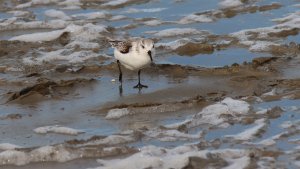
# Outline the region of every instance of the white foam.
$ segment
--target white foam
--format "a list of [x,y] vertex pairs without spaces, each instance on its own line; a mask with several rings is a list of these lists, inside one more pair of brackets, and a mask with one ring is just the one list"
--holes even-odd
[[180,109],[181,107],[181,105],[175,105],[164,104],[160,105],[156,105],[143,107],[135,107],[120,109],[115,109],[109,110],[108,115],[107,113],[106,119],[115,119],[120,118],[124,116],[138,114],[142,113],[147,114],[156,113],[173,112]]
[[292,21],[293,20],[298,17],[299,17],[300,13],[300,12],[296,11],[298,12],[292,13],[284,17],[280,18],[272,19],[272,21],[281,23],[286,22]]
[[226,120],[226,118],[221,116],[224,115],[228,114],[230,115],[234,118],[236,115],[248,113],[250,105],[247,102],[239,100],[235,100],[231,98],[225,98],[224,100],[218,103],[205,107],[202,111],[195,115],[192,119],[188,120],[185,122],[188,127],[194,127],[198,126],[202,124],[210,124],[216,126],[222,127],[226,127],[228,126],[223,124]]
[[259,41],[254,40],[250,40],[250,34],[251,32],[255,32],[259,33],[261,39],[262,38],[268,38],[268,33],[276,31],[274,29],[270,27],[265,27],[267,28],[260,28],[254,29],[244,30],[230,34],[232,36],[238,38],[241,44],[249,47],[249,51],[250,50],[254,52],[262,52],[267,51],[271,48],[269,47],[273,45],[277,46],[278,44],[268,41],[263,41],[257,40]]
[[58,4],[64,6],[68,6],[64,9],[68,8],[66,9],[78,9],[79,6],[79,9],[82,4],[80,1],[81,0],[63,0],[65,1],[58,2]]
[[23,152],[18,151],[14,150],[7,150],[0,153],[0,164],[4,165],[6,164],[23,165],[28,164],[29,162],[28,158],[30,158]]
[[266,139],[259,141],[261,142],[255,143],[255,144],[267,146],[271,146],[277,143],[276,142],[275,140],[270,138],[271,139]]
[[300,8],[300,4],[296,4],[292,6],[296,7]]
[[96,169],[129,169],[152,168],[169,168],[180,169],[185,167],[189,162],[189,157],[197,157],[205,159],[210,158],[206,155],[211,154],[216,155],[221,158],[229,162],[230,166],[236,166],[239,164],[242,166],[248,166],[249,162],[248,152],[241,150],[228,149],[218,150],[214,150],[210,151],[206,150],[199,151],[196,146],[190,145],[192,146],[183,146],[177,147],[173,149],[168,149],[159,147],[151,146],[142,147],[139,152],[128,157],[122,159],[100,160],[96,160],[102,165]]
[[132,136],[128,135],[130,136],[115,135],[111,135],[109,136],[104,139],[100,141],[96,142],[96,144],[100,144],[113,145],[121,144],[135,141],[135,140]]
[[[71,42],[67,45],[65,49],[61,49],[54,51],[47,52],[39,51],[37,57],[23,58],[23,62],[27,64],[42,64],[43,62],[47,62],[55,60],[66,60],[72,63],[82,62],[88,59],[97,57],[100,55],[92,50],[100,48],[99,44],[91,41],[95,41],[102,37],[101,32],[107,32],[106,27],[102,25],[87,24],[82,26],[76,25],[70,25],[66,28],[62,30],[53,31],[49,32],[38,33],[28,34],[17,36],[10,39],[11,40],[16,40],[30,42],[35,42],[52,41],[60,37],[62,33],[66,32],[70,32],[70,38]],[[82,47],[80,48],[84,50],[74,52],[73,49],[78,47]]]
[[235,135],[225,135],[225,137],[229,137],[234,139],[244,141],[248,140],[253,139],[256,134],[267,125],[265,123],[264,121],[266,120],[262,119],[258,119],[260,120],[256,120],[255,122],[257,125],[251,128],[247,129],[244,131]]
[[196,22],[205,23],[212,22],[215,20],[209,16],[208,16],[204,14],[200,15],[191,14],[189,15],[188,15],[179,20],[179,23],[182,24],[188,24]]
[[285,121],[279,126],[282,128],[286,129],[291,128],[291,127],[300,125],[300,120],[296,120],[294,121]]
[[61,30],[56,30],[58,31],[47,32],[35,33],[31,34],[27,34],[14,37],[9,40],[15,40],[27,42],[36,42],[51,41],[56,39],[65,31]]
[[80,49],[87,50],[99,49],[100,47],[101,46],[97,43],[91,42],[84,42],[84,43],[80,41],[76,41],[76,40],[66,45],[65,48],[75,48],[79,47]]
[[122,20],[128,18],[126,16],[122,15],[116,15],[112,16],[109,20],[113,21],[117,21]]
[[149,137],[148,139],[154,138],[159,140],[162,141],[170,142],[171,141],[185,140],[196,139],[200,139],[202,134],[202,132],[195,134],[191,134],[183,133],[177,130],[168,130],[158,129],[154,129],[146,132],[145,133],[146,136]]
[[133,8],[130,8],[124,12],[127,13],[137,13],[142,12],[149,13],[160,12],[167,9],[168,8],[155,8],[141,9]]
[[17,21],[19,20],[15,17],[13,17],[8,19],[3,22],[0,22],[0,31],[16,30],[31,29],[60,29],[65,28],[68,24],[68,22],[60,19],[53,20],[47,21],[30,21],[32,22]]
[[295,161],[293,162],[295,166],[300,167],[300,161]]
[[250,46],[249,50],[253,52],[261,52],[268,51],[272,48],[269,47],[274,46],[278,46],[280,45],[273,42],[265,41],[256,41]]
[[60,8],[60,9],[67,10],[76,10],[81,9],[81,7],[77,5],[71,5],[69,6],[68,6]]
[[275,144],[276,144],[276,140],[280,139],[283,135],[288,134],[288,132],[286,131],[281,133],[280,133],[273,136],[260,141],[255,143],[249,142],[245,142],[246,144],[253,145],[258,145],[271,146]]
[[62,146],[57,145],[59,146],[46,146],[38,148],[28,152],[19,151],[15,150],[7,150],[0,153],[0,165],[23,165],[28,164],[31,162],[38,162],[51,161],[64,162],[79,158],[79,154],[72,154]]
[[132,133],[122,133],[119,135],[112,135],[105,137],[105,138],[92,141],[89,142],[84,145],[114,145],[123,144],[136,141],[136,137],[135,139],[134,134],[131,130],[130,132]]
[[28,15],[31,13],[27,11],[10,11],[7,13],[10,13],[14,15],[15,17],[19,17]]
[[221,0],[223,1],[219,2],[219,5],[224,8],[225,8],[237,7],[242,5],[244,4],[240,1],[242,0]]
[[258,160],[257,164],[258,167],[256,168],[263,169],[271,169],[276,168],[275,159],[274,157],[261,157],[259,161]]
[[191,41],[190,39],[186,38],[181,38],[183,39],[179,39],[174,41],[163,43],[156,43],[157,48],[158,47],[162,47],[167,48],[173,50],[174,50],[180,47],[181,46],[185,45],[186,44]]
[[72,18],[68,16],[62,11],[60,11],[53,9],[49,9],[51,10],[46,10],[45,13],[45,15],[49,17],[56,18],[64,20],[69,20]]
[[162,24],[163,22],[159,20],[155,19],[156,20],[145,21],[144,24],[150,26],[156,26]]
[[68,61],[71,63],[76,63],[83,62],[91,58],[95,58],[99,56],[98,54],[92,51],[88,50],[83,50],[75,52],[73,52],[70,50],[60,49],[60,50],[49,52],[40,52],[40,54],[41,56],[37,58],[30,58],[22,61],[24,62],[24,63],[33,65],[36,64],[42,64],[45,62],[49,62],[57,60],[63,60]]
[[35,129],[34,128],[34,132],[40,134],[55,133],[60,134],[73,135],[77,135],[83,133],[84,133],[84,132],[80,130],[74,129],[67,127],[56,125],[54,126],[49,126],[39,127]]
[[32,6],[32,2],[30,0],[29,2],[17,5],[16,8],[18,9],[27,8]]
[[291,106],[290,108],[289,106],[289,111],[298,111],[299,109],[299,107],[295,106]]
[[228,166],[223,168],[224,169],[235,169],[239,168],[242,169],[247,167],[250,163],[250,158],[246,156],[243,156],[243,157],[231,160],[227,160],[232,163]]
[[[66,8],[75,9],[74,6],[78,7],[83,4],[79,1],[81,0],[32,0],[26,3],[20,4],[15,7],[18,9],[27,8],[31,7],[35,5],[42,5],[55,4],[63,6],[66,6]],[[78,9],[77,7],[76,9]]]
[[235,100],[231,98],[228,97],[226,98],[222,101],[220,102],[223,104],[227,105],[231,112],[238,114],[246,114],[249,110],[249,106],[250,106],[247,102],[240,100]]
[[298,144],[300,143],[300,137],[298,135],[298,138],[289,139],[288,142]]
[[129,110],[127,108],[124,108],[120,109],[113,109],[109,110],[109,111],[106,116],[105,118],[108,119],[118,119],[122,117],[130,114]]
[[56,3],[60,1],[61,0],[32,0],[28,2],[23,4],[17,5],[16,8],[26,8],[30,7],[34,5],[45,5],[53,3]]
[[205,32],[192,28],[172,28],[163,30],[160,31],[155,33],[154,36],[161,37],[170,37],[174,36],[191,35],[202,34]]
[[291,121],[284,121],[280,126],[280,127],[286,129],[284,128],[289,128],[293,126],[293,122]]
[[22,148],[20,146],[9,143],[1,143],[0,146],[0,150],[13,150],[17,148]]
[[133,0],[110,0],[110,1],[103,4],[101,5],[105,7],[106,6],[116,6],[123,5]]
[[88,13],[76,14],[72,15],[72,17],[83,17],[87,19],[102,19],[107,17],[108,15],[108,13],[106,12],[92,12]]
[[[251,29],[241,30],[241,31],[230,34],[232,36],[238,38],[240,42],[239,43],[243,45],[248,46],[251,51],[263,52],[268,51],[272,48],[269,47],[273,45],[276,46],[280,45],[280,44],[273,40],[274,36],[270,36],[270,33],[279,33],[282,31],[287,31],[296,28],[298,29],[300,26],[300,12],[298,11],[299,12],[292,13],[282,18],[273,19],[272,21],[278,22],[277,25],[266,27]],[[251,38],[254,32],[256,39],[270,39],[269,41],[263,40],[265,41],[259,40],[253,40],[253,38]]]
[[106,28],[107,28],[106,26],[102,25],[95,25],[90,23],[82,26],[74,25],[69,25],[64,31],[71,32],[71,39],[74,40],[85,42],[94,41],[92,40],[97,40],[102,37],[101,33],[106,32],[108,32]]
[[257,110],[256,114],[265,114],[270,110],[268,109],[262,109],[258,111]]

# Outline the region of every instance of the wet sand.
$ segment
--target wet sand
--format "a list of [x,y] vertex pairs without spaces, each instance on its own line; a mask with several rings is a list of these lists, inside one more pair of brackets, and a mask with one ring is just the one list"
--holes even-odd
[[[0,166],[7,169],[48,168],[171,168],[275,168],[296,168],[300,167],[299,156],[299,100],[300,94],[299,65],[299,6],[298,2],[275,1],[268,0],[264,1],[215,0],[208,2],[192,0],[188,1],[87,1],[28,1],[21,3],[13,0],[0,2],[0,131]],[[124,69],[124,81],[121,89],[118,79],[118,68],[107,39],[120,39],[139,36],[153,38],[156,42],[155,64],[142,71],[142,83],[149,85],[147,89],[138,90],[133,88],[137,81],[137,73]]]

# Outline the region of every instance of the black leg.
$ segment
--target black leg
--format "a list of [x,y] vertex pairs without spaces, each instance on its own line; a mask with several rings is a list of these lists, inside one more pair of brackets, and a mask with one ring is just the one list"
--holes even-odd
[[123,88],[121,83],[119,86],[119,94],[122,98],[123,94]]
[[119,70],[119,82],[122,83],[122,73],[121,66],[119,60],[117,60],[117,62]]
[[139,70],[138,73],[138,83],[135,87],[134,85],[134,88],[142,89],[140,88],[148,88],[148,86],[144,85],[143,86],[140,82],[140,76],[141,70]]

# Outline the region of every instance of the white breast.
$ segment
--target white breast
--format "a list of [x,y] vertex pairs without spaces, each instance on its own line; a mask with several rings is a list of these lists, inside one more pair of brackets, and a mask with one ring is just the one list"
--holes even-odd
[[126,67],[127,69],[134,70],[141,69],[145,67],[151,63],[151,60],[148,54],[146,53],[144,53],[140,54],[134,51],[130,51],[130,52],[125,54],[121,53],[117,50],[115,48],[114,54],[116,59],[120,61],[120,63]]

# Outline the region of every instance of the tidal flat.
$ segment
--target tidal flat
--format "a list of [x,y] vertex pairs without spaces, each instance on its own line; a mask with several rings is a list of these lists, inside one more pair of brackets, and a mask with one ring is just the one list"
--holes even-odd
[[[299,43],[300,19],[300,2],[295,0],[105,0],[2,0],[0,4],[0,168],[9,169],[36,169],[40,168],[75,169],[149,169],[176,169],[221,168],[229,169],[242,168],[284,168],[295,169],[300,167],[300,47]],[[122,88],[118,80],[118,67],[108,39],[124,40],[131,37],[150,38],[154,40],[156,52],[153,65],[142,70],[141,81],[150,87],[140,90],[132,88],[137,82],[137,72],[124,69]]]

